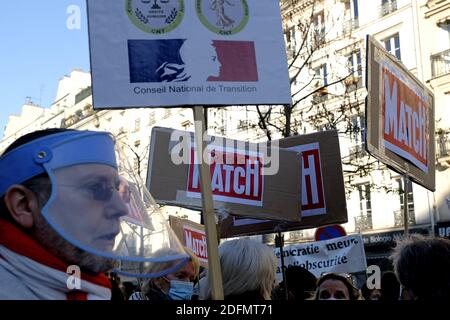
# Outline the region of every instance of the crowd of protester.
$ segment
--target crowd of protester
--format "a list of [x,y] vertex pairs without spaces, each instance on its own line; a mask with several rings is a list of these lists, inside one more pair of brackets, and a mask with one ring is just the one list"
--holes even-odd
[[[19,139],[8,148],[0,158],[0,299],[99,299],[126,300],[212,300],[212,280],[206,269],[201,270],[199,259],[188,248],[184,248],[183,262],[168,257],[176,257],[178,252],[168,248],[159,249],[152,257],[157,262],[149,264],[141,271],[143,275],[154,275],[138,281],[123,279],[113,269],[112,255],[100,250],[111,247],[118,230],[113,234],[102,229],[100,236],[94,234],[106,221],[117,228],[117,221],[128,212],[116,184],[120,184],[117,171],[119,167],[114,156],[114,140],[106,133],[58,129],[34,132]],[[352,275],[341,273],[325,273],[317,277],[306,269],[296,266],[285,269],[285,279],[277,285],[276,280],[277,259],[273,251],[268,245],[245,238],[224,241],[219,247],[220,264],[222,275],[224,299],[229,301],[298,300],[437,300],[450,301],[450,239],[412,235],[399,241],[392,253],[392,270],[382,274],[379,288],[367,285],[356,287]],[[76,288],[69,286],[66,271],[72,264],[81,267],[80,283]],[[106,181],[92,186],[82,181],[100,173]],[[87,145],[101,147],[104,153],[86,150]],[[81,234],[96,221],[91,233]],[[135,202],[135,211],[143,206]],[[128,257],[132,263],[137,257]]]

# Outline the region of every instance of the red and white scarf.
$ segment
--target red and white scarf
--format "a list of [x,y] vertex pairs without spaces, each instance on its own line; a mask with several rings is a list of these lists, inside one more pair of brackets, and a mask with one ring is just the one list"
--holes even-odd
[[[66,273],[69,265],[65,263],[51,254],[33,239],[11,223],[0,219],[0,279],[2,295],[7,299],[34,299],[66,300],[110,300],[111,296],[111,286],[107,277],[103,274],[99,274],[95,276],[86,275],[82,273],[80,281],[80,290],[72,290],[68,288],[67,281],[71,275]],[[2,281],[2,280],[14,279],[16,283],[9,283],[9,281]],[[18,287],[23,287],[21,297],[21,291]],[[10,289],[4,287],[10,285]]]

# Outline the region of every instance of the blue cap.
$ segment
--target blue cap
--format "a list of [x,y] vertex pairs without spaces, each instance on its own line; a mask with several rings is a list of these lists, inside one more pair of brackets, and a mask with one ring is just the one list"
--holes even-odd
[[19,184],[31,178],[54,169],[80,164],[87,164],[91,163],[108,165],[117,168],[114,146],[115,143],[113,138],[108,132],[84,131],[64,131],[39,138],[22,145],[12,150],[0,158],[0,196],[4,195],[9,187],[15,184]]

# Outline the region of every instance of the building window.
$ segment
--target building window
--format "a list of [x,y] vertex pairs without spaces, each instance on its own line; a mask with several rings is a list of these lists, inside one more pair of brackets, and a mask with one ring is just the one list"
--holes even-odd
[[152,110],[149,114],[149,121],[148,125],[150,126],[154,126],[154,125],[156,122],[155,116],[155,112],[153,111]]
[[366,184],[358,185],[357,188],[359,196],[360,212],[359,216],[355,217],[355,229],[359,232],[372,229],[372,220],[371,201],[371,197],[370,184],[368,183]]
[[312,97],[312,101],[311,99],[312,104],[318,104],[323,102],[328,99],[328,91],[327,84],[328,86],[327,73],[327,64],[323,64],[318,67],[314,69],[314,74],[315,84],[313,90],[317,90],[313,96]]
[[356,20],[358,20],[359,14],[358,4],[358,0],[351,0],[351,7],[353,15],[352,18]]
[[355,90],[363,86],[362,79],[363,75],[362,72],[361,55],[360,50],[354,52],[347,56],[347,62],[348,72],[349,72],[347,76],[344,80],[344,84],[345,84],[347,88],[347,92]]
[[382,0],[381,3],[380,12],[380,16],[382,17],[393,12],[393,11],[397,10],[397,1],[395,0]]
[[288,54],[292,57],[296,52],[296,26],[293,26],[291,27],[285,31],[286,42],[287,44]]
[[318,67],[314,69],[315,79],[318,79],[316,87],[320,87],[325,86],[328,84],[327,77],[327,65],[325,64],[323,64]]
[[135,126],[134,131],[136,132],[140,130],[140,122],[141,122],[140,118],[139,118],[135,120]]
[[[412,183],[409,179],[407,184],[408,186],[407,203],[408,207],[408,211],[414,211],[414,202],[412,186]],[[402,211],[404,207],[404,199],[403,195],[404,191],[403,184],[403,180],[399,178],[400,179],[397,179],[398,188],[400,195],[400,207]]]
[[164,115],[164,119],[166,119],[170,117],[171,115],[171,109],[167,108],[166,107]]
[[314,46],[319,46],[325,42],[325,26],[324,13],[325,12],[321,11],[313,16],[313,28],[314,26],[313,33],[313,40]]
[[433,78],[450,73],[450,49],[447,50],[431,56],[432,74]]
[[394,35],[384,40],[383,40],[386,50],[393,55],[398,59],[401,60],[400,44],[400,40],[399,35],[398,33]]
[[351,127],[350,130],[351,136],[351,141],[355,143],[356,144],[362,143],[364,141],[365,127],[365,117],[356,115],[350,118]]
[[431,55],[432,73],[433,78],[444,75],[450,73],[450,20],[446,20],[437,24],[442,30],[439,35],[442,40],[441,45],[447,49],[441,52]]
[[314,127],[316,127],[316,131],[320,132],[323,131],[331,130],[331,128],[330,124],[324,123],[320,124],[318,124]]
[[[398,189],[400,206],[400,210],[394,211],[394,215],[395,227],[400,227],[404,226],[404,196],[403,179],[399,177],[399,178],[395,179],[397,184]],[[407,205],[408,213],[408,225],[415,225],[414,203],[414,199],[413,194],[412,185],[411,181],[408,181]]]
[[346,0],[344,4],[345,6],[345,10],[344,14],[345,18],[344,27],[344,33],[347,33],[359,27],[359,18],[358,20],[359,13],[358,4],[358,0]]
[[371,216],[371,197],[370,184],[366,184],[358,185],[358,191],[360,203],[360,215],[364,215]]
[[362,72],[361,55],[360,50],[359,50],[352,53],[347,57],[349,70],[352,76],[361,78],[362,76]]
[[447,20],[443,22],[438,24],[438,25],[442,30],[443,28],[444,33],[446,36],[447,42],[447,47],[450,48],[450,20]]

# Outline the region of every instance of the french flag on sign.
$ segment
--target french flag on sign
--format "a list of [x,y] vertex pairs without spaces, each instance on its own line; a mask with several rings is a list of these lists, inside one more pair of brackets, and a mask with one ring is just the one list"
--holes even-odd
[[206,81],[237,81],[235,82],[243,81],[254,82],[258,81],[258,76],[254,42],[250,41],[231,41],[213,40],[212,43],[216,50],[218,59],[221,65],[219,77],[210,76]]
[[164,40],[128,40],[130,83],[144,83],[153,82],[157,83],[176,82],[230,81],[241,82],[258,82],[258,77],[254,41],[231,41],[187,39],[166,39]]

